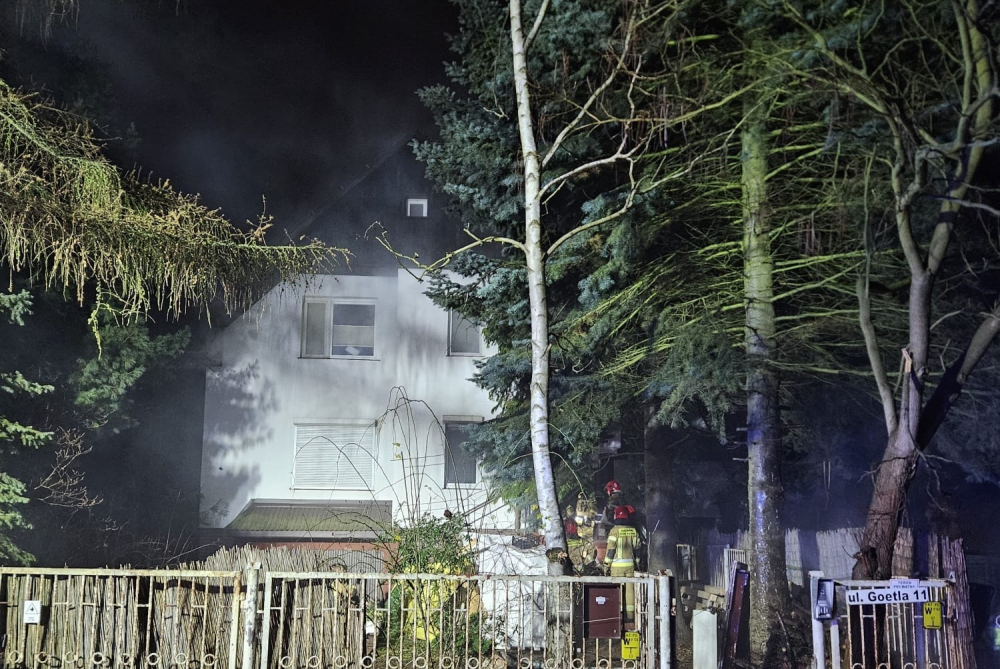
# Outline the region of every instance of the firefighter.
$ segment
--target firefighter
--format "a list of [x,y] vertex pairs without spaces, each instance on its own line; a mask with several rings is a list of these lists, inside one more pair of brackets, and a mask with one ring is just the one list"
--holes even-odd
[[582,496],[577,500],[576,513],[576,519],[578,531],[582,544],[582,562],[580,566],[582,571],[586,571],[585,567],[591,565],[595,562],[594,536],[593,520],[595,515],[594,503],[589,498]]
[[[620,505],[614,511],[614,525],[608,536],[607,552],[604,559],[604,564],[610,576],[632,577],[635,573],[637,556],[639,547],[639,536],[632,519],[634,508],[630,512],[630,507],[626,505]],[[635,591],[633,582],[624,585],[624,617],[626,629],[635,629]]]
[[624,505],[624,492],[622,487],[618,481],[612,478],[605,486],[605,491],[608,498],[608,505],[612,512],[612,513],[617,506]]
[[565,508],[564,527],[568,544],[568,552],[573,568],[576,573],[581,573],[584,562],[584,548],[582,539],[580,536],[576,510],[571,504]]
[[605,554],[608,535],[613,526],[613,516],[616,508],[625,504],[624,499],[624,490],[617,480],[612,479],[604,486],[607,499],[604,510],[599,521],[594,528],[594,543],[598,562],[602,561]]

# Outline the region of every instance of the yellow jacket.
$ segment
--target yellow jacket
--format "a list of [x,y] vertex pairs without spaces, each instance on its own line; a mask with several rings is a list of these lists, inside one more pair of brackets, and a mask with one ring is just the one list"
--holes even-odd
[[636,552],[639,542],[638,531],[633,527],[626,525],[616,525],[611,530],[608,537],[607,552],[604,561],[606,565],[623,566],[634,565]]

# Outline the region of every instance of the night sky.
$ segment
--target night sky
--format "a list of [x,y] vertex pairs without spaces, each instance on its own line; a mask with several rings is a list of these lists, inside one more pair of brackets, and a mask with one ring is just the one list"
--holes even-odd
[[[264,195],[279,228],[297,228],[341,193],[343,188],[404,140],[434,133],[433,121],[414,94],[419,87],[444,81],[443,63],[449,56],[446,34],[455,28],[447,0],[304,1],[279,3],[268,0],[200,0],[177,4],[170,1],[81,0],[78,19],[56,30],[46,49],[50,53],[65,49],[99,66],[110,80],[122,122],[134,122],[140,138],[137,157],[140,166],[156,178],[168,178],[182,190],[201,194],[207,205],[221,207],[235,222],[258,216]],[[34,76],[44,82],[44,66]]]

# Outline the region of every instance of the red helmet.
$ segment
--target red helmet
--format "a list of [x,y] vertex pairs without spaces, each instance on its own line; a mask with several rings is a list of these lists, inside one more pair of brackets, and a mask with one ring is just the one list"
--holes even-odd
[[636,512],[635,508],[631,505],[625,505],[625,509],[627,510],[629,519],[633,519],[635,516]]
[[615,508],[614,515],[614,520],[629,520],[631,517],[630,511],[630,507],[626,506],[619,506]]
[[622,491],[620,484],[615,480],[610,480],[605,486],[605,492],[609,495]]

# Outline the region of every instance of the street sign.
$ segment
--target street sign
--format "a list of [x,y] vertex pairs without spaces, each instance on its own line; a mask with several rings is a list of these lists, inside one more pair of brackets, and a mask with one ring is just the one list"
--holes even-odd
[[930,588],[924,584],[914,587],[908,585],[904,587],[870,588],[847,590],[846,599],[848,605],[868,605],[914,603],[926,602],[930,601]]
[[622,641],[622,649],[621,656],[622,660],[635,660],[639,658],[640,652],[640,636],[639,632],[633,631],[629,631],[624,634]]
[[38,600],[26,600],[23,604],[23,620],[24,624],[39,624],[41,621],[41,602]]
[[931,629],[936,630],[942,628],[943,621],[942,606],[941,602],[925,602],[923,605],[923,625],[925,629]]

